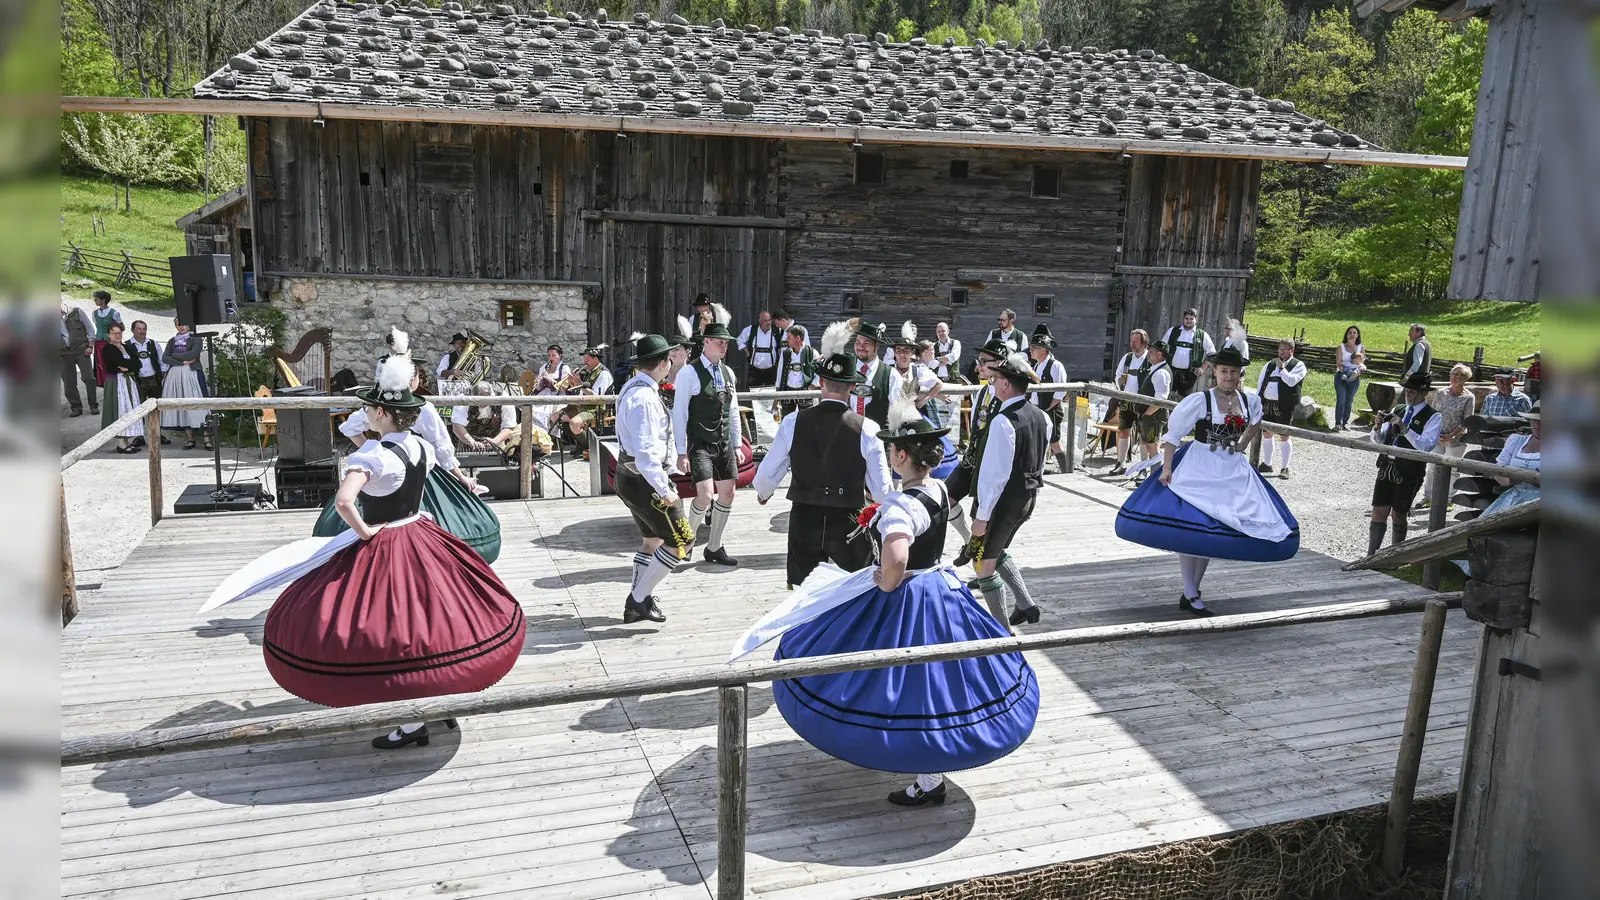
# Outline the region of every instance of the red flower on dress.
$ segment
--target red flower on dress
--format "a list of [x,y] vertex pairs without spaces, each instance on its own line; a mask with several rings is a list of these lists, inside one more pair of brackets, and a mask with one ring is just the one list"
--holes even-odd
[[862,509],[857,518],[858,526],[865,528],[871,523],[879,508],[880,504],[873,503]]
[[1235,414],[1230,414],[1225,417],[1224,424],[1229,427],[1242,429],[1247,426],[1247,422],[1242,416]]

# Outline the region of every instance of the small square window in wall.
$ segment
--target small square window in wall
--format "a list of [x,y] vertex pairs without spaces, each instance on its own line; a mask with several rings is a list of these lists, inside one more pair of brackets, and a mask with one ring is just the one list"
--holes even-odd
[[1032,187],[1032,196],[1036,198],[1043,198],[1058,199],[1060,195],[1060,168],[1052,166],[1034,166],[1033,170]]
[[846,313],[858,313],[862,311],[863,307],[863,297],[861,291],[844,291],[842,297],[842,310]]
[[518,328],[527,327],[530,307],[530,302],[526,300],[502,300],[500,304],[500,324],[502,328]]
[[953,180],[966,180],[969,176],[969,161],[965,160],[952,160],[950,163],[950,178]]
[[855,182],[859,184],[884,184],[886,164],[884,155],[880,153],[873,153],[857,152],[855,156]]
[[950,307],[967,307],[969,299],[969,289],[962,287],[956,287],[951,289],[950,294]]
[[1053,314],[1053,295],[1035,295],[1034,300],[1034,314],[1037,316],[1049,316]]

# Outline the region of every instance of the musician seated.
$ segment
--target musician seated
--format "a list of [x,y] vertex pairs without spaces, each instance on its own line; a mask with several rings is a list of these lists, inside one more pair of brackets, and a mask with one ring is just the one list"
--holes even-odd
[[559,345],[553,344],[547,348],[547,362],[537,371],[533,390],[533,394],[559,394],[572,392],[577,386],[578,382],[571,369],[563,360],[563,350]]
[[[480,451],[504,451],[517,445],[518,425],[517,410],[514,405],[454,406],[451,415],[452,431],[461,449]],[[478,396],[492,396],[495,391],[494,386],[488,383],[480,383],[473,388],[473,393]]]

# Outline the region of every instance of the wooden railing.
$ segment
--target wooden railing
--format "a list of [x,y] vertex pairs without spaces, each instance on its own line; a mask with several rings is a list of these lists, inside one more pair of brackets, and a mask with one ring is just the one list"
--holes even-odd
[[60,248],[63,258],[62,269],[64,273],[82,273],[94,276],[98,281],[111,283],[114,287],[121,288],[133,282],[159,287],[170,284],[170,264],[168,260],[135,255],[123,250],[114,253],[86,248],[77,243],[69,241],[67,246]]

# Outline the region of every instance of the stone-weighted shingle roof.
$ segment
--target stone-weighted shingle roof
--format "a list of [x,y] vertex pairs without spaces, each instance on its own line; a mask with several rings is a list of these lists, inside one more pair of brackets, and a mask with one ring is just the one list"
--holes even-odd
[[522,16],[508,6],[465,8],[453,2],[438,7],[322,2],[197,85],[195,97],[240,100],[295,100],[433,109],[522,110],[573,117],[615,116],[794,126],[849,126],[971,133],[1025,132],[1127,140],[1341,149],[1376,149],[1357,137],[1295,112],[1294,105],[1227,84],[1153,52],[1060,47],[957,46],[891,42],[886,35],[826,37],[816,32],[692,25],[676,16],[663,24],[641,14],[626,22],[538,11]]

